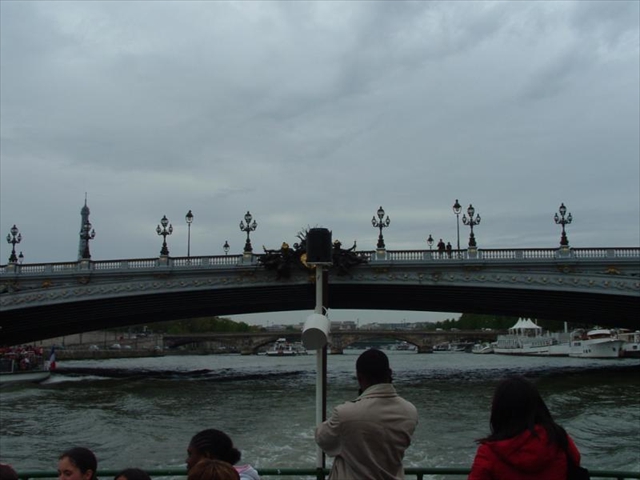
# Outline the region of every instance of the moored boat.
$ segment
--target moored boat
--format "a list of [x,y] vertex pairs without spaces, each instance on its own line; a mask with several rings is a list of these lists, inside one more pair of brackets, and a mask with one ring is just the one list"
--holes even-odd
[[624,341],[623,348],[623,357],[632,358],[640,358],[640,331],[636,331],[634,332],[618,332],[618,338]]
[[412,351],[416,350],[417,347],[405,341],[399,342],[401,343],[396,344],[394,349],[398,351]]
[[615,333],[608,329],[595,329],[585,332],[577,332],[571,343],[569,356],[581,358],[618,358],[623,356],[624,352],[623,346],[625,341],[618,338]]
[[517,323],[508,330],[508,334],[498,336],[497,340],[493,345],[493,352],[498,354],[537,356],[568,356],[570,351],[570,334],[567,332],[547,332],[530,320],[520,318]]
[[493,344],[489,343],[478,343],[480,344],[475,344],[472,349],[472,353],[477,354],[490,354],[494,353],[494,349]]

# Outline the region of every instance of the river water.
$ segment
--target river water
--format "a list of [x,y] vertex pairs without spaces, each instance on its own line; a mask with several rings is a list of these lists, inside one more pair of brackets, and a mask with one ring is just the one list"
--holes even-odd
[[[97,453],[100,468],[114,469],[135,466],[147,469],[184,466],[187,445],[192,435],[204,428],[218,428],[228,433],[243,452],[243,460],[257,467],[314,467],[315,455],[313,428],[315,413],[315,355],[281,358],[261,356],[207,355],[63,362],[59,367],[68,373],[55,374],[44,384],[4,388],[0,394],[0,460],[20,469],[55,470],[58,453],[74,445],[87,446]],[[398,392],[417,406],[421,420],[406,456],[405,466],[441,467],[470,466],[476,449],[475,439],[488,434],[490,402],[495,383],[506,374],[519,373],[534,379],[556,419],[573,436],[583,456],[583,463],[590,468],[640,471],[640,359],[601,360],[522,357],[452,353],[422,354],[388,351]],[[346,350],[344,355],[328,356],[328,408],[358,396],[354,372],[358,350]]]

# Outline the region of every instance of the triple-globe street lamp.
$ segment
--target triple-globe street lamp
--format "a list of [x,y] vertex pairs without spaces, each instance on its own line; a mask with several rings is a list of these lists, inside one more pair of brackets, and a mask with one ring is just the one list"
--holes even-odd
[[375,216],[372,217],[372,226],[375,228],[379,228],[379,235],[377,245],[377,249],[385,249],[385,246],[383,237],[382,230],[390,225],[390,218],[388,215],[384,221],[385,212],[381,205],[380,207],[376,212],[378,219],[377,221]]
[[473,227],[480,224],[481,218],[479,214],[474,215],[475,211],[474,207],[470,204],[467,210],[468,217],[463,213],[463,223],[470,226],[470,231],[469,244],[468,242],[469,247],[474,248],[477,246],[476,243],[475,236],[473,232]]
[[190,257],[190,232],[191,224],[193,223],[194,215],[193,215],[191,210],[189,210],[187,214],[185,216],[185,220],[187,224],[188,228],[188,242],[187,257]]
[[16,255],[15,249],[15,245],[20,243],[22,238],[21,234],[15,224],[14,224],[7,235],[6,239],[9,244],[12,244],[12,250],[11,254],[9,258],[9,263],[17,263],[18,259]]
[[157,226],[156,230],[157,234],[163,237],[163,242],[162,247],[160,252],[161,256],[168,256],[169,252],[166,241],[166,237],[172,234],[173,230],[172,226],[167,219],[166,215],[164,215],[161,220],[160,225]]
[[95,230],[92,228],[92,224],[87,221],[82,227],[80,233],[80,237],[83,241],[84,247],[82,255],[82,260],[90,260],[91,258],[89,242],[95,238],[96,234]]
[[554,217],[555,223],[562,226],[562,230],[560,244],[563,247],[568,247],[569,244],[565,229],[565,225],[572,224],[572,216],[570,212],[565,219],[566,212],[567,214],[567,209],[563,202],[559,208],[560,217],[557,212]]
[[250,240],[250,232],[256,230],[257,226],[257,222],[253,218],[248,210],[244,217],[244,223],[242,219],[239,225],[241,231],[246,232],[247,236],[244,249],[244,253],[252,253],[252,246]]

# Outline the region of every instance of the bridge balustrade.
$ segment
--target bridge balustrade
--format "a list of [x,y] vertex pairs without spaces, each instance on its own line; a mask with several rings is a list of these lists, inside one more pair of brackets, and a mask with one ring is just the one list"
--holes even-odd
[[[367,258],[372,263],[399,262],[445,262],[478,261],[549,260],[571,258],[577,260],[602,259],[608,258],[617,259],[640,258],[640,247],[630,247],[626,248],[573,248],[564,250],[555,248],[513,249],[480,249],[476,251],[462,250],[453,250],[451,255],[433,250],[387,250],[380,256],[377,251],[362,251],[356,252]],[[0,266],[0,275],[11,274],[23,274],[62,273],[86,270],[106,271],[113,270],[129,270],[163,268],[191,268],[230,267],[242,264],[256,264],[260,255],[252,255],[248,261],[241,255],[223,255],[219,256],[185,257],[167,257],[139,259],[129,259],[48,263],[26,264],[9,264]]]

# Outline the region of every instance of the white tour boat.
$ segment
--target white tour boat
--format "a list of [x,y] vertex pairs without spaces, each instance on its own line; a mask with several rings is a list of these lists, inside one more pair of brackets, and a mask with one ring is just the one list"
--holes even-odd
[[618,358],[623,356],[624,349],[623,348],[625,341],[620,339],[609,329],[596,329],[585,332],[578,333],[571,341],[571,346],[569,355],[572,357],[587,358]]
[[49,364],[43,362],[42,356],[37,354],[33,351],[23,351],[15,353],[13,352],[3,353],[0,357],[0,386],[4,386],[21,383],[38,383],[43,381],[50,377],[51,373]]
[[568,356],[570,352],[570,334],[567,332],[546,332],[540,327],[528,319],[520,319],[509,330],[507,335],[499,335],[496,342],[493,345],[493,352],[497,354],[521,355],[536,356]]
[[306,355],[307,352],[301,344],[297,343],[294,344],[287,341],[286,338],[278,338],[271,349],[267,350],[266,355],[269,356],[289,356]]

